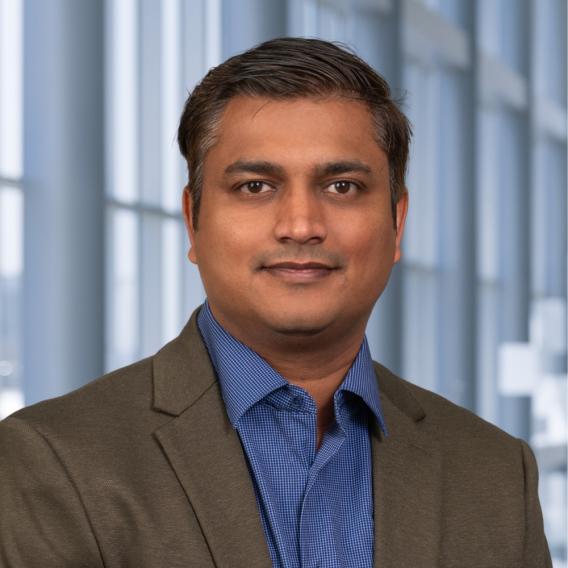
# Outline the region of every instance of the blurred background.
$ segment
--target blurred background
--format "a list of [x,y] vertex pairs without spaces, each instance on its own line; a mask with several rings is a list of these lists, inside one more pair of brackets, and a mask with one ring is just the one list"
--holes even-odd
[[211,66],[262,41],[284,35],[315,37],[345,42],[387,78],[413,124],[415,133],[409,175],[410,207],[403,259],[369,321],[368,336],[374,357],[413,382],[445,396],[531,444],[539,461],[541,498],[547,534],[556,568],[568,566],[567,557],[567,104],[567,0],[43,0],[0,0],[0,418],[28,404],[73,390],[105,372],[151,354],[176,335],[205,296],[196,268],[185,258],[188,246],[179,205],[187,173],[175,142],[177,123],[186,95]]

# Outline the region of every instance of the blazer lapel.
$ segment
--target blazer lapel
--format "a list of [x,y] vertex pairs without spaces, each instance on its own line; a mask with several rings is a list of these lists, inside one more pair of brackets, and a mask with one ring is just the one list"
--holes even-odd
[[175,472],[197,516],[217,568],[253,568],[270,567],[271,563],[250,474],[238,435],[229,422],[216,377],[196,325],[196,311],[179,337],[164,347],[154,358],[154,409],[177,416],[156,431],[155,435]]
[[439,565],[442,499],[442,467],[441,456],[437,440],[423,434],[421,429],[424,411],[399,379],[383,367],[376,365],[380,377],[381,401],[388,433],[385,438],[377,425],[372,434],[374,511],[375,519],[375,534],[374,567],[379,568],[397,568],[401,566],[419,566],[423,568],[435,568]]

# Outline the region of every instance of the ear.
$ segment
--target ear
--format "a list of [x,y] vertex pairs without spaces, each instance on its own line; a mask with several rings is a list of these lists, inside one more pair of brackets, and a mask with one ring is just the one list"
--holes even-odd
[[408,202],[409,200],[408,193],[406,190],[399,199],[396,205],[396,227],[395,248],[394,263],[397,263],[400,259],[402,255],[401,246],[405,224],[408,208]]
[[193,202],[189,186],[185,186],[182,195],[182,208],[184,220],[190,243],[190,247],[188,253],[188,258],[192,263],[197,264],[197,259],[195,243],[195,230],[193,224]]

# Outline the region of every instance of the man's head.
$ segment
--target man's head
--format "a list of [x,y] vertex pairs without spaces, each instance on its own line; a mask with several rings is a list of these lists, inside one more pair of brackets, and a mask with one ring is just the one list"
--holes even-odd
[[214,314],[227,329],[250,345],[287,338],[304,343],[306,336],[329,343],[362,333],[372,308],[385,286],[393,264],[398,261],[407,205],[404,177],[410,133],[408,122],[390,98],[387,84],[360,59],[327,42],[291,38],[275,40],[231,59],[210,72],[190,96],[181,119],[178,141],[189,166],[190,180],[183,197],[184,215],[191,243],[189,259],[197,264]]
[[178,144],[188,166],[189,178],[188,188],[192,198],[193,227],[197,229],[203,183],[203,164],[208,151],[213,145],[218,135],[219,122],[228,102],[236,96],[262,97],[283,100],[306,97],[319,99],[336,97],[365,102],[373,118],[376,140],[388,157],[393,220],[395,216],[395,204],[405,191],[405,178],[411,133],[409,122],[393,100],[387,82],[359,57],[332,43],[317,39],[293,38],[280,38],[268,41],[248,51],[233,57],[209,71],[187,99],[178,130]]

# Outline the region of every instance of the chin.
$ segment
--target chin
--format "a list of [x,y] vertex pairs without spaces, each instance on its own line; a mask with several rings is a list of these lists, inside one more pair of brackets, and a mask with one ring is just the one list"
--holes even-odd
[[315,336],[322,332],[329,326],[331,322],[329,317],[322,316],[318,317],[310,316],[306,314],[298,315],[287,315],[279,314],[279,316],[269,319],[266,323],[274,331],[283,335],[303,337],[308,336]]
[[273,327],[274,331],[286,336],[293,337],[311,337],[315,336],[324,331],[325,327],[305,326],[306,327],[294,326],[285,326]]

